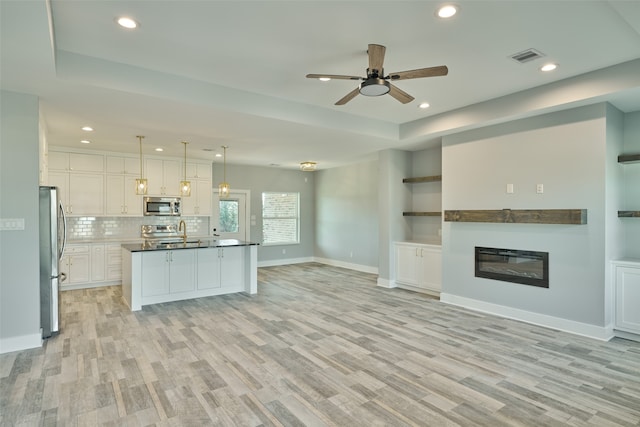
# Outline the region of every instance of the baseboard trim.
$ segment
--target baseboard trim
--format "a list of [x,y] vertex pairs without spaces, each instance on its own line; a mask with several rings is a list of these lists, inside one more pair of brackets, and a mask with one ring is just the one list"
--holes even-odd
[[15,337],[5,338],[0,339],[0,354],[8,353],[18,351],[41,347],[43,342],[41,333],[36,333],[34,334],[24,335]]
[[395,288],[398,286],[397,285],[394,280],[385,279],[378,277],[377,282],[377,286],[392,289],[390,288]]
[[268,267],[286,265],[293,264],[297,264],[310,262],[314,262],[314,257],[306,257],[304,258],[281,259],[275,260],[260,261],[257,263],[257,267]]
[[617,337],[621,338],[638,342],[640,342],[640,335],[632,333],[626,332],[627,331],[614,330],[614,335]]
[[481,312],[528,323],[591,338],[602,341],[608,341],[614,337],[614,332],[611,326],[602,327],[542,314],[519,309],[454,295],[446,293],[441,293],[440,298],[441,302]]
[[378,274],[378,268],[374,267],[357,264],[340,261],[328,259],[324,258],[314,257],[314,261],[320,263],[332,266],[339,267],[371,274]]

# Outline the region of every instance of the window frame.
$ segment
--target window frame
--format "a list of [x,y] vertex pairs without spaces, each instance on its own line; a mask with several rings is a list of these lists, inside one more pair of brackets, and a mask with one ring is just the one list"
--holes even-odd
[[[300,244],[300,192],[288,191],[263,191],[261,195],[262,209],[261,207],[262,229],[262,246],[280,246]],[[265,242],[265,220],[269,221],[276,220],[291,220],[295,220],[295,224],[296,230],[295,229],[296,241]],[[296,195],[296,216],[265,216],[264,205],[265,207],[265,198],[271,195]]]

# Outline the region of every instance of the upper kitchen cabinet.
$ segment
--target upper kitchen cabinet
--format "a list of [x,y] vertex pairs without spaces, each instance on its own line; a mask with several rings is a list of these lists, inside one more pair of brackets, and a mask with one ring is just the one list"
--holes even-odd
[[136,176],[118,175],[106,175],[106,215],[113,216],[142,216],[142,196],[136,194]]
[[208,216],[211,214],[212,188],[212,170],[211,163],[187,163],[186,164],[186,179],[191,181],[191,196],[182,198],[182,215]]
[[136,157],[131,157],[117,156],[107,155],[106,160],[106,172],[109,174],[132,175],[140,176],[140,159]]
[[49,168],[48,185],[59,187],[61,200],[68,215],[77,216],[91,215],[96,216],[104,214],[104,156],[99,154],[72,153],[49,151]]
[[173,160],[153,158],[145,158],[145,172],[148,183],[148,194],[157,196],[160,195],[179,196],[179,184],[182,179],[181,174],[180,162],[177,160]]

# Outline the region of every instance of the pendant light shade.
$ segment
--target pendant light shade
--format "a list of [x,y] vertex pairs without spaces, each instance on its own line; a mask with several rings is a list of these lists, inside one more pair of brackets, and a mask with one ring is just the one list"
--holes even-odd
[[140,178],[136,179],[136,195],[146,195],[148,190],[148,184],[147,179],[144,178],[143,170],[142,147],[142,140],[145,136],[138,135],[137,138],[139,139],[140,161]]
[[230,191],[230,187],[228,183],[226,181],[226,150],[229,146],[222,146],[223,150],[223,182],[219,184],[219,197],[223,199],[229,197]]
[[187,181],[186,176],[186,150],[188,142],[186,141],[181,141],[184,146],[184,168],[183,166],[184,174],[184,180],[180,181],[180,193],[181,197],[189,197],[191,194],[191,185],[190,181]]

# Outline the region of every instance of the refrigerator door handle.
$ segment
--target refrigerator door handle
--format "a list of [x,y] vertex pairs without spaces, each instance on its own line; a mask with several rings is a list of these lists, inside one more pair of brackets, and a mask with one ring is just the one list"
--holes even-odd
[[[57,259],[61,260],[64,254],[64,253],[66,246],[67,223],[64,207],[61,201],[60,203],[59,210],[60,210],[63,222],[63,240],[61,249],[59,254],[59,258]],[[62,281],[64,280],[63,278]]]

